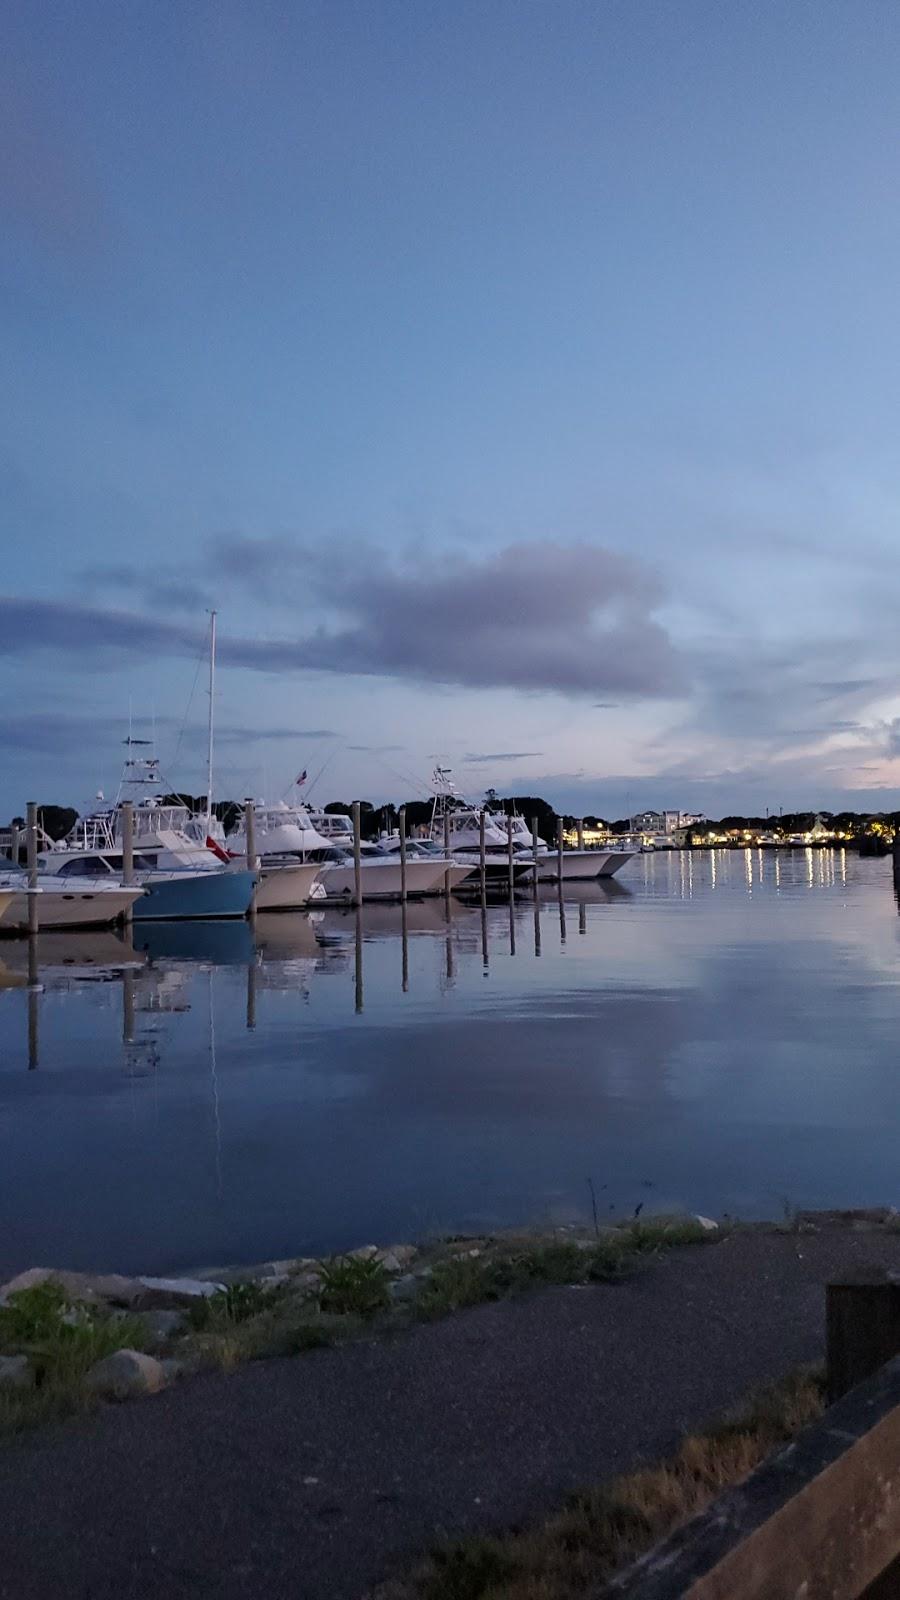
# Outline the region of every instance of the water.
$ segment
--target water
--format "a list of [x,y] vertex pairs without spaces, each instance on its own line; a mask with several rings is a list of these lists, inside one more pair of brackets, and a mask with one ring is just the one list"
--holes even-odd
[[40,1264],[152,1271],[324,1251],[445,1231],[590,1216],[589,1178],[602,1216],[684,1207],[715,1215],[778,1216],[784,1207],[876,1204],[898,1200],[900,931],[889,863],[833,852],[746,852],[641,856],[610,884],[520,899],[514,909],[428,902],[400,907],[261,918],[255,941],[247,925],[162,926],[135,934],[135,951],[111,933],[41,937],[42,994],[28,994],[26,943],[0,943],[0,1271]]

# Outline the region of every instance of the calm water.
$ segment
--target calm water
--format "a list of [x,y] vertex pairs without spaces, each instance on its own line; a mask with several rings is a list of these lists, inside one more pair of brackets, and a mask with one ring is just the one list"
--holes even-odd
[[404,940],[400,907],[339,912],[260,918],[255,939],[245,925],[172,926],[137,936],[134,951],[113,934],[43,936],[41,995],[27,994],[25,943],[0,944],[0,1270],[38,1263],[154,1270],[313,1252],[446,1230],[588,1215],[590,1177],[604,1214],[677,1207],[745,1216],[778,1216],[784,1207],[896,1202],[900,1193],[900,927],[888,861],[800,851],[642,856],[609,886],[567,891],[561,910],[554,891],[486,911],[440,901],[408,906]]

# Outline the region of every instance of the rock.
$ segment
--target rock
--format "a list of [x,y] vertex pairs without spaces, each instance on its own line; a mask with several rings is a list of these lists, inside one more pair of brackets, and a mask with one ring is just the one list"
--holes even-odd
[[85,1379],[85,1385],[89,1392],[104,1398],[121,1400],[154,1393],[165,1387],[166,1377],[162,1364],[149,1355],[130,1349],[121,1349],[106,1357],[89,1370]]
[[0,1388],[10,1388],[21,1390],[32,1388],[35,1383],[35,1374],[27,1356],[23,1355],[14,1355],[10,1356],[0,1356]]
[[369,1244],[355,1249],[346,1253],[347,1259],[365,1261],[371,1260],[377,1257],[379,1253],[377,1245]]
[[211,1297],[223,1291],[224,1285],[220,1282],[190,1278],[163,1278],[143,1276],[137,1280],[141,1290],[136,1304],[140,1310],[146,1309],[188,1307],[196,1304],[198,1300]]
[[414,1246],[401,1244],[392,1246],[379,1250],[376,1258],[388,1273],[396,1273],[401,1272],[410,1265],[418,1253]]
[[392,1300],[398,1303],[410,1302],[416,1299],[423,1280],[415,1274],[408,1274],[393,1279],[389,1286],[389,1293]]
[[700,1214],[695,1214],[693,1220],[699,1223],[704,1230],[709,1232],[718,1231],[718,1223],[714,1220]]
[[91,1274],[47,1268],[30,1268],[6,1283],[0,1290],[0,1305],[5,1304],[12,1293],[36,1287],[52,1279],[60,1285],[71,1300],[89,1303],[104,1303],[128,1307],[133,1306],[142,1294],[142,1281],[115,1274]]
[[183,1310],[159,1308],[139,1313],[141,1323],[146,1330],[148,1341],[155,1345],[161,1345],[178,1336],[186,1328],[187,1318]]

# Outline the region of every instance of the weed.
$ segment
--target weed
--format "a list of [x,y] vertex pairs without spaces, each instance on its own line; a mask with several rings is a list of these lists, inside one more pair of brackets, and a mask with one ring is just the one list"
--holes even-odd
[[210,1296],[203,1297],[191,1308],[190,1317],[191,1324],[196,1331],[213,1331],[217,1328],[230,1327],[246,1322],[269,1310],[280,1295],[281,1287],[277,1285],[270,1286],[250,1280],[236,1282]]
[[673,1218],[659,1217],[644,1221],[636,1220],[621,1232],[624,1246],[642,1254],[707,1242],[715,1236],[693,1218]]
[[320,1304],[323,1311],[340,1315],[353,1315],[369,1318],[389,1304],[389,1278],[383,1266],[378,1260],[353,1257],[336,1257],[321,1264],[319,1268],[320,1284]]
[[824,1402],[820,1378],[802,1372],[763,1394],[742,1411],[704,1433],[686,1439],[672,1458],[660,1465],[619,1477],[572,1497],[558,1513],[539,1526],[497,1536],[478,1536],[441,1548],[412,1576],[381,1591],[393,1600],[585,1600],[622,1567],[707,1506],[724,1489],[741,1480],[775,1449],[821,1415]]
[[425,1320],[435,1320],[455,1311],[498,1298],[504,1292],[494,1265],[489,1266],[478,1258],[459,1256],[437,1263],[429,1277],[424,1279],[415,1305],[416,1313]]
[[34,1286],[11,1292],[6,1304],[0,1308],[0,1347],[15,1350],[27,1345],[53,1337],[58,1331],[64,1317],[70,1308],[70,1303],[62,1284],[51,1278]]
[[89,1403],[83,1389],[83,1379],[92,1366],[119,1348],[143,1348],[147,1332],[138,1318],[111,1315],[106,1307],[71,1301],[60,1283],[51,1281],[12,1293],[0,1312],[0,1347],[27,1354],[35,1373],[36,1388],[4,1394],[0,1400],[0,1431],[14,1431],[27,1425],[71,1414]]

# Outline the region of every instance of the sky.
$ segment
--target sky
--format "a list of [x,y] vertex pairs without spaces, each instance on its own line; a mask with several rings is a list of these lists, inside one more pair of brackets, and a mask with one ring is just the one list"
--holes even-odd
[[747,0],[479,0],[191,1],[6,0],[0,44],[0,516],[0,816],[22,811],[27,798],[79,807],[116,787],[128,729],[151,738],[171,784],[204,793],[208,610],[218,611],[216,793],[276,798],[306,768],[315,799],[405,799],[424,792],[439,761],[465,793],[539,793],[568,811],[618,816],[650,806],[723,813],[900,806],[898,505],[900,10],[892,0]]

